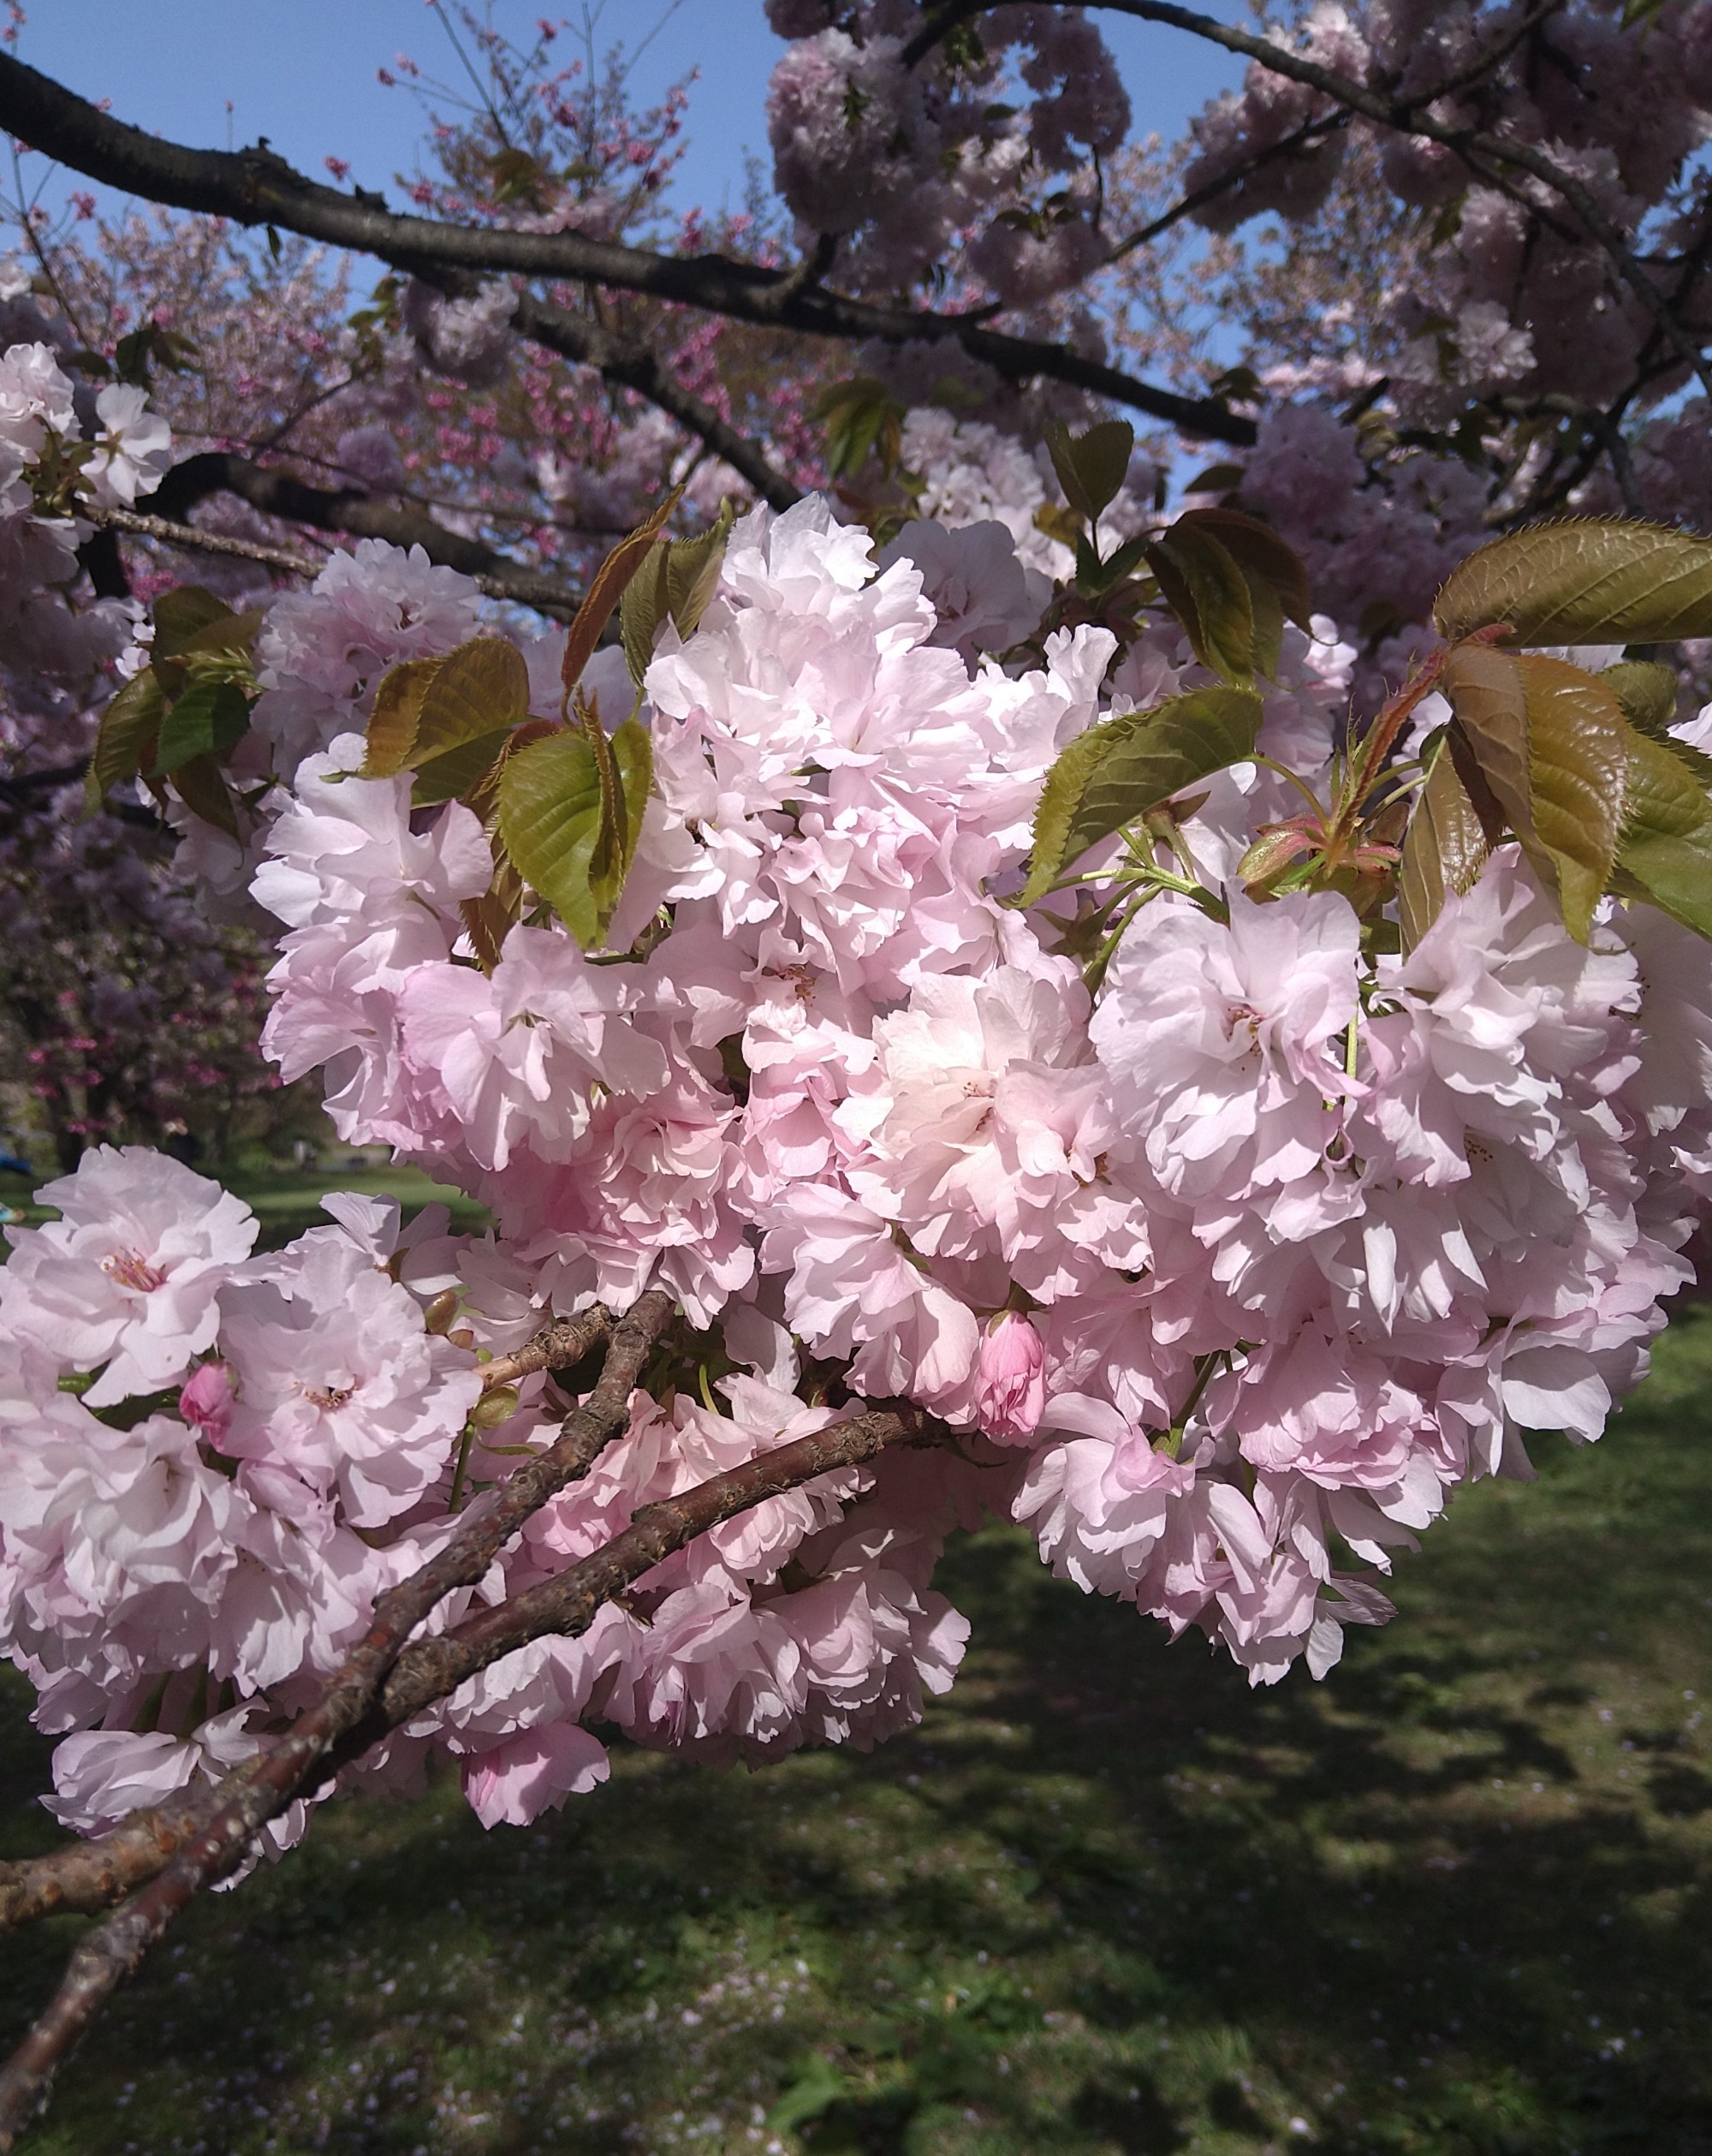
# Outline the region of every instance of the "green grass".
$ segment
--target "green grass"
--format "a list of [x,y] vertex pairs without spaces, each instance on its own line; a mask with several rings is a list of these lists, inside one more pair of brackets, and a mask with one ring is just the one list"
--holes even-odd
[[[461,1192],[436,1183],[421,1170],[404,1165],[381,1164],[351,1167],[323,1167],[298,1170],[270,1164],[250,1170],[228,1170],[218,1179],[253,1208],[260,1220],[259,1248],[277,1248],[330,1218],[321,1210],[320,1199],[326,1192],[350,1190],[371,1195],[396,1196],[407,1221],[431,1202],[443,1202],[451,1209],[455,1230],[479,1232],[488,1223],[486,1209]],[[32,1178],[0,1175],[0,1200],[10,1206],[16,1221],[33,1225],[57,1216],[30,1202]]]
[[[34,2147],[55,2156],[259,2156],[263,2150],[463,2153],[860,2150],[929,2156],[1257,2156],[1297,2148],[1453,2156],[1704,2156],[1712,2147],[1712,1771],[1703,1712],[1712,1677],[1712,1313],[1691,1311],[1672,1330],[1649,1385],[1596,1450],[1549,1449],[1539,1485],[1477,1489],[1403,1569],[1397,1623],[1352,1642],[1331,1679],[1251,1694],[1228,1664],[1047,1578],[1016,1535],[991,1530],[958,1551],[949,1584],[977,1626],[965,1678],[916,1734],[869,1757],[810,1754],[757,1775],[716,1773],[621,1749],[610,1786],[529,1830],[484,1833],[445,1785],[413,1807],[330,1807],[302,1852],[196,1909],[76,2060]],[[65,1920],[8,1942],[0,1993],[8,2032],[41,1999],[80,1926]],[[46,1847],[52,1831],[29,1802],[46,1755],[13,1706],[0,1796],[12,1849]]]

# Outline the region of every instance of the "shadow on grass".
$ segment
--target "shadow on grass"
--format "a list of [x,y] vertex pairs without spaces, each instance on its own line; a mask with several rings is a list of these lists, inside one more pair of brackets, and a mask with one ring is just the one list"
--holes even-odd
[[[37,2145],[46,2152],[166,2152],[772,2149],[1219,2155],[1293,2147],[1516,2156],[1629,2149],[1685,2156],[1712,2153],[1712,1779],[1700,1710],[1712,1684],[1712,1316],[1690,1311],[1673,1331],[1650,1386],[1594,1452],[1546,1447],[1541,1484],[1476,1491],[1402,1571],[1395,1624],[1359,1635],[1329,1681],[1253,1694],[1228,1663],[1046,1577],[1019,1536],[992,1529],[955,1551],[944,1584],[976,1626],[965,1677],[918,1732],[871,1757],[806,1754],[758,1775],[720,1775],[619,1750],[611,1786],[530,1831],[484,1835],[443,1785],[415,1808],[335,1807],[297,1856],[197,1909],[77,2064]],[[27,1805],[46,1754],[12,1712],[0,1792],[12,1849],[45,1845],[51,1827]],[[15,2029],[79,1928],[68,1920],[8,1944],[0,2008]]]

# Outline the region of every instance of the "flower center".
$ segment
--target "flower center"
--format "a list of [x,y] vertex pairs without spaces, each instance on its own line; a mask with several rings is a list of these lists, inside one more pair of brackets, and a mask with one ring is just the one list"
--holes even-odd
[[122,1250],[103,1260],[102,1270],[117,1283],[139,1293],[149,1293],[164,1284],[167,1275],[134,1250]]

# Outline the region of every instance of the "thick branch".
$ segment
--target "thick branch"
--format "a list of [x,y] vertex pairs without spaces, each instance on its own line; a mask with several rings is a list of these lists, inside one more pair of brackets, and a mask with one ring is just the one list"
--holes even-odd
[[[235,152],[188,150],[117,121],[10,56],[0,54],[0,128],[89,176],[166,205],[280,228],[367,253],[441,283],[449,273],[496,272],[599,285],[745,321],[848,342],[955,343],[1007,378],[1054,378],[1139,410],[1193,435],[1248,445],[1254,426],[1215,400],[1186,398],[1141,382],[1054,343],[995,333],[965,318],[876,305],[798,282],[794,274],[713,254],[671,257],[571,232],[533,233],[400,215],[308,180],[263,146]],[[516,319],[525,335],[577,340],[581,359],[605,333],[584,318],[526,299]],[[659,371],[662,408],[694,425],[664,398],[669,396],[713,416]],[[607,356],[625,370],[642,364],[634,347]],[[652,398],[657,391],[617,372],[611,376]]]
[[[419,510],[377,500],[359,489],[315,489],[282,469],[258,465],[233,452],[208,451],[192,456],[169,469],[150,503],[156,517],[182,525],[190,509],[217,493],[231,493],[265,515],[335,533],[382,539],[402,548],[420,545],[431,561],[468,575],[488,593],[566,619],[574,613],[578,598],[550,576],[520,567],[484,543],[450,532]],[[316,574],[320,565],[279,550],[255,551],[246,542],[210,550],[239,551],[301,573]],[[175,544],[194,545],[194,539],[174,538]]]
[[58,1993],[0,2075],[0,2156],[4,2156],[47,2093],[52,2076],[119,1982],[129,1974],[195,1892],[232,1869],[266,1820],[318,1784],[340,1761],[359,1757],[375,1742],[504,1655],[540,1636],[581,1633],[602,1605],[698,1535],[765,1498],[938,1431],[920,1410],[908,1406],[871,1413],[782,1446],[670,1499],[645,1507],[612,1542],[557,1576],[396,1657],[390,1680],[364,1717],[347,1719],[336,1736],[306,1753],[297,1739],[307,1723],[330,1724],[329,1703],[346,1680],[342,1676],[266,1759],[268,1767],[290,1752],[290,1766],[257,1776],[137,1897],[79,1944]]
[[482,1367],[483,1390],[490,1391],[542,1370],[569,1370],[609,1336],[611,1322],[604,1310],[592,1308],[569,1318],[556,1319],[541,1329],[525,1346],[510,1355],[497,1357]]

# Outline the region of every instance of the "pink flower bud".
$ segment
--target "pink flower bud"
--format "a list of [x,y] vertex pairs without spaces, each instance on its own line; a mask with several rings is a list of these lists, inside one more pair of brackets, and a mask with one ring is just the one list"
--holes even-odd
[[210,1442],[218,1446],[229,1427],[235,1391],[229,1366],[217,1361],[202,1365],[181,1389],[179,1403],[180,1414]]
[[984,1432],[1000,1443],[1019,1444],[1027,1441],[1037,1428],[1044,1409],[1043,1343],[1031,1321],[1015,1312],[1007,1311],[994,1320],[983,1336],[979,1349],[976,1398],[976,1415]]

